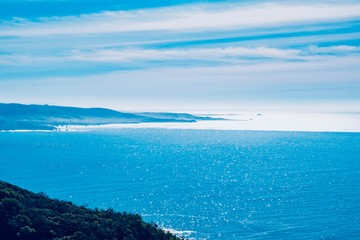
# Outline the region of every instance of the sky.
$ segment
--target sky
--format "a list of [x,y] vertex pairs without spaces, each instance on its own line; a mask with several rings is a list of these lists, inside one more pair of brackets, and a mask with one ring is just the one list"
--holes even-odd
[[97,106],[129,111],[235,111],[259,108],[266,109],[318,109],[352,111],[360,111],[360,1],[349,0],[313,1],[306,0],[278,1],[164,0],[141,1],[137,0],[0,0],[0,102],[15,102],[29,104],[44,104],[87,107]]

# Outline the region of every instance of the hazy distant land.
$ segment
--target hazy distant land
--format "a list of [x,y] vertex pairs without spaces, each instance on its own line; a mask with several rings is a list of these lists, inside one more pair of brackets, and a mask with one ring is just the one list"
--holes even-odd
[[157,123],[181,122],[186,123],[204,120],[221,120],[218,118],[202,117],[184,113],[157,113],[153,112],[133,113],[126,113],[104,108],[86,108],[70,107],[43,105],[27,105],[14,103],[6,104],[0,104],[0,130],[56,130],[60,126],[83,126],[96,125],[119,124]]
[[287,110],[279,111],[252,111],[230,112],[193,113],[145,112],[127,113],[104,108],[87,108],[69,107],[45,105],[27,105],[14,103],[8,104],[0,104],[0,131],[36,131],[40,130],[55,131],[79,131],[99,129],[132,128],[154,128],[177,129],[201,129],[224,130],[249,130],[272,131],[300,131],[333,132],[360,132],[360,113],[356,111],[352,112],[341,111],[337,112],[320,111],[291,111]]

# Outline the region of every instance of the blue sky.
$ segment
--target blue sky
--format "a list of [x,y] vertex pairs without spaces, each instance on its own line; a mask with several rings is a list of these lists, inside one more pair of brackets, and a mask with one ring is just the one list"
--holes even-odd
[[239,110],[247,108],[297,108],[360,109],[360,1],[207,1],[175,0],[169,1],[61,0],[0,0],[0,102],[13,102],[84,106],[99,106],[131,111],[172,110],[176,111],[209,110]]

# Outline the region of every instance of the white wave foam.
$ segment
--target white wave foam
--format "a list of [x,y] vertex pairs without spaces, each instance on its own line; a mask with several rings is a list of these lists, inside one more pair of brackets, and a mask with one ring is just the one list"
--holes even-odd
[[[179,237],[184,237],[188,238],[192,236],[191,235],[196,233],[196,231],[186,230],[177,230],[170,228],[161,227],[161,228],[163,231],[168,232],[175,235]],[[194,238],[189,238],[192,239],[196,239]]]

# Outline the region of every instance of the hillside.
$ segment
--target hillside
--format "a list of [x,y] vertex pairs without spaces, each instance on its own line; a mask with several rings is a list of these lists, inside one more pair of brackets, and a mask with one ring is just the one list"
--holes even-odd
[[0,181],[0,235],[1,239],[12,240],[43,240],[47,239],[62,240],[145,240],[174,240],[179,239],[174,236],[159,229],[153,224],[143,222],[140,216],[132,214],[116,212],[112,210],[93,210],[64,201],[49,198],[43,193],[36,194],[5,182]]
[[163,113],[126,113],[104,108],[84,108],[42,105],[28,105],[12,103],[10,104],[0,104],[0,130],[55,130],[57,126],[64,125],[92,125],[115,124],[137,123],[156,122],[194,122],[198,120],[217,120],[206,117],[200,117],[189,114]]

